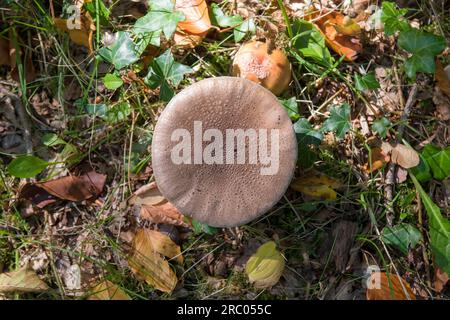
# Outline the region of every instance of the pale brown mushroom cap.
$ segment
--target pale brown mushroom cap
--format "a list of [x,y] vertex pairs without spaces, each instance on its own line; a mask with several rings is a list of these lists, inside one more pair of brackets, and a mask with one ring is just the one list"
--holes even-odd
[[[217,227],[229,227],[244,224],[263,214],[273,207],[284,194],[292,178],[297,158],[297,143],[291,120],[285,110],[274,95],[268,90],[248,80],[235,77],[217,77],[200,81],[183,90],[172,99],[159,118],[154,132],[152,144],[152,165],[157,185],[161,192],[180,212],[206,224]],[[194,121],[202,121],[203,132],[208,129],[219,129],[224,137],[224,155],[226,147],[225,129],[269,129],[279,129],[279,169],[275,175],[261,175],[260,168],[266,166],[259,164],[174,164],[171,159],[171,149],[180,142],[171,140],[172,133],[175,129],[184,128],[190,131],[193,137]],[[210,142],[203,142],[204,149]]]

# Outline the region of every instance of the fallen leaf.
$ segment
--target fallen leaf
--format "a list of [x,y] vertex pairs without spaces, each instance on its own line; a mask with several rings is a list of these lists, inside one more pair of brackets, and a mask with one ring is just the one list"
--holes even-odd
[[285,261],[280,252],[276,249],[276,245],[273,241],[269,241],[259,247],[255,254],[252,255],[247,262],[245,269],[251,283],[257,288],[269,288],[275,285],[279,280],[284,270],[285,265]]
[[163,204],[153,205],[142,205],[140,213],[142,219],[150,221],[154,223],[162,223],[169,224],[186,227],[190,226],[184,220],[184,216],[169,202],[164,202]]
[[[24,52],[19,46],[19,43],[22,43],[21,39],[18,35],[14,35],[13,31],[10,28],[9,37],[9,64],[11,68],[11,75],[12,79],[16,81],[20,81],[19,69],[17,65],[17,57],[21,60],[24,67],[24,73],[26,82],[28,83],[36,79],[36,73],[32,59],[31,55],[31,51],[28,50]],[[19,49],[17,53],[16,46],[13,40],[15,37]]]
[[170,259],[175,259],[178,263],[182,264],[184,260],[183,255],[182,257],[180,246],[176,245],[170,238],[170,237],[158,231],[152,230],[146,230],[147,235],[151,240],[153,249],[157,252]]
[[0,274],[0,293],[5,293],[16,292],[20,293],[31,292],[40,292],[48,290],[49,288],[37,275],[33,270],[26,266],[14,271]]
[[144,204],[149,205],[155,205],[163,203],[161,202],[166,202],[166,200],[157,187],[156,182],[152,182],[148,184],[141,187],[137,190],[134,193],[130,198],[129,203],[133,205],[140,205]]
[[144,279],[145,282],[159,290],[165,292],[172,292],[177,284],[178,280],[174,272],[165,258],[161,254],[157,252],[153,246],[153,242],[151,234],[145,229],[139,229],[133,241],[133,252],[128,261],[131,270],[140,278]]
[[0,38],[0,66],[3,65],[10,66],[9,51],[9,42],[2,38]]
[[361,30],[356,22],[350,18],[336,11],[331,12],[321,11],[320,16],[316,14],[307,15],[307,19],[314,23],[325,38],[327,45],[340,55],[344,55],[347,61],[354,61],[362,50],[362,47],[359,36]]
[[90,199],[97,196],[102,192],[106,179],[106,175],[100,174],[94,171],[90,171],[78,176],[68,176],[44,182],[30,183],[25,184],[19,191],[19,199],[24,199],[32,201],[36,205],[41,208],[54,202],[58,199],[73,201],[80,201]]
[[205,0],[175,0],[175,10],[180,11],[184,14],[185,20],[178,22],[177,26],[180,30],[190,34],[195,34],[199,35],[203,34],[208,31],[212,27],[210,19],[207,5]]
[[405,145],[399,143],[395,145],[385,142],[383,142],[381,147],[382,151],[385,155],[390,155],[390,161],[397,164],[406,169],[414,167],[418,165],[420,161],[419,154],[412,148]]
[[371,173],[377,170],[382,168],[386,163],[390,161],[390,156],[383,153],[383,149],[379,147],[375,147],[371,149],[369,161],[364,165],[364,169],[367,173]]
[[131,300],[131,298],[119,287],[115,284],[108,280],[104,280],[98,284],[92,289],[91,294],[87,300]]
[[295,190],[303,193],[314,198],[326,200],[335,200],[337,196],[335,189],[342,187],[341,182],[336,179],[332,178],[320,173],[312,172],[302,177],[295,179],[291,184],[291,188]]
[[447,274],[439,268],[437,268],[436,267],[435,272],[434,288],[438,293],[442,292],[442,291],[448,282],[449,278]]
[[436,59],[436,66],[435,79],[440,90],[445,93],[449,98],[450,96],[450,65],[449,65],[444,68],[443,67],[439,59]]
[[202,34],[191,34],[181,31],[176,31],[174,34],[174,41],[177,46],[181,48],[187,48],[192,49],[201,44],[206,33]]
[[367,289],[366,294],[367,300],[416,300],[416,297],[412,291],[409,285],[404,279],[400,278],[395,274],[389,274],[389,276],[384,272],[373,272],[368,280],[369,287]]
[[66,19],[54,18],[53,21],[56,28],[62,31],[67,33],[72,41],[76,44],[81,45],[89,49],[92,54],[93,50],[93,43],[92,45],[93,37],[93,33],[96,29],[94,24],[92,18],[88,12],[84,13],[86,14],[80,16],[80,22],[78,25],[73,21]]

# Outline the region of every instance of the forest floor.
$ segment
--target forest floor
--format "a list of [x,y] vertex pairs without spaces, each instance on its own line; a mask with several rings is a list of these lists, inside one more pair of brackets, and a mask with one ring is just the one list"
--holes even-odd
[[[0,299],[359,299],[449,299],[450,259],[450,66],[450,5],[445,0],[384,2],[367,0],[287,0],[183,1],[157,0],[153,1],[109,0],[1,0],[0,11]],[[152,132],[162,110],[173,95],[201,79],[231,75],[234,56],[243,43],[254,40],[264,41],[280,49],[289,59],[291,70],[289,86],[278,97],[292,119],[299,143],[299,162],[292,185],[274,208],[253,222],[234,228],[214,228],[183,216],[169,203],[165,202],[154,184],[151,156]],[[276,243],[274,254],[282,256],[278,264],[267,266],[268,275],[251,275],[245,264],[260,246],[270,241]],[[375,271],[380,285],[372,289],[367,278]],[[180,14],[179,4],[194,4],[194,10]],[[197,16],[203,7],[209,14]],[[166,247],[153,250],[152,243]]]

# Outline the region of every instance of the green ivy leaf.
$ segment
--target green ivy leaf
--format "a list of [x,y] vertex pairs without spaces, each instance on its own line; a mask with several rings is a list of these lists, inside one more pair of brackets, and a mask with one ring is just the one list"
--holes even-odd
[[293,22],[293,32],[294,36],[291,41],[292,41],[293,47],[297,49],[303,56],[303,57],[312,59],[315,62],[320,64],[324,66],[329,66],[333,64],[334,60],[329,51],[326,45],[324,38],[318,29],[311,23],[304,20],[298,19]]
[[372,130],[378,133],[383,139],[386,138],[387,133],[388,129],[391,125],[391,123],[387,118],[383,117],[382,118],[373,122],[372,126]]
[[144,16],[138,19],[135,24],[132,32],[136,34],[157,33],[161,34],[161,30],[167,39],[171,38],[176,29],[178,22],[185,20],[185,17],[183,13],[179,11],[175,11],[175,3],[171,0],[153,0],[149,2],[150,8],[148,13]]
[[357,74],[355,74],[355,88],[360,91],[371,90],[380,88],[380,85],[375,76],[373,73],[368,73],[367,75],[361,76]]
[[155,89],[160,86],[160,97],[165,101],[169,101],[172,97],[174,93],[171,85],[176,88],[179,85],[185,74],[193,72],[193,69],[185,65],[183,65],[175,61],[169,48],[168,50],[158,57],[153,60],[151,67],[144,81],[150,88]]
[[433,253],[437,264],[442,270],[448,274],[450,274],[450,221],[445,218],[441,213],[439,207],[435,204],[424,190],[414,175],[409,171],[412,180],[416,188],[419,193],[427,213],[428,217],[431,250]]
[[323,134],[319,131],[314,129],[311,125],[308,120],[303,118],[303,119],[298,120],[294,125],[294,130],[296,134],[298,143],[300,145],[319,145],[323,139]]
[[192,224],[194,228],[194,233],[197,234],[205,233],[209,235],[213,235],[217,233],[218,231],[218,229],[214,227],[208,226],[210,225],[205,224],[193,219],[192,222]]
[[417,72],[434,73],[435,71],[435,62],[434,57],[445,49],[446,45],[445,38],[438,36],[416,29],[409,29],[411,30],[401,32],[398,39],[398,45],[413,55],[405,61],[405,69],[406,73],[409,78],[414,78]]
[[350,108],[349,104],[345,103],[340,107],[333,107],[331,110],[330,116],[323,124],[322,129],[321,127],[322,132],[332,131],[336,133],[337,138],[342,139],[350,128]]
[[300,117],[298,109],[298,105],[295,97],[291,97],[290,99],[279,99],[280,103],[281,103],[288,113],[289,117],[294,121],[297,121]]
[[123,80],[119,77],[113,74],[108,74],[110,73],[106,74],[103,80],[104,84],[106,88],[111,90],[115,90],[123,85]]
[[131,108],[129,103],[127,102],[122,102],[117,104],[108,110],[107,110],[105,115],[106,121],[113,124],[122,121],[126,120],[131,112]]
[[450,147],[443,149],[438,148],[428,143],[424,148],[422,152],[423,157],[430,167],[434,178],[438,180],[442,180],[446,178],[450,175]]
[[51,147],[59,145],[66,144],[66,141],[65,141],[57,136],[59,135],[52,133],[46,133],[48,134],[44,134],[42,138],[42,141],[45,146],[47,146]]
[[407,31],[410,27],[408,23],[404,18],[404,16],[408,11],[408,9],[397,9],[396,3],[385,1],[382,3],[381,20],[384,25],[384,30],[385,34],[389,36],[394,34],[397,31]]
[[121,69],[139,60],[139,56],[137,53],[134,42],[132,40],[129,33],[122,31],[118,31],[115,36],[115,40],[110,46],[101,48],[99,51],[99,55],[106,61],[113,64],[116,69]]
[[422,235],[417,228],[410,224],[405,223],[401,223],[397,225],[392,227],[387,226],[383,229],[381,233],[381,237],[384,243],[397,247],[402,253],[407,254],[409,248],[414,249],[422,239]]
[[48,162],[35,156],[27,155],[25,156],[21,156],[15,159],[8,165],[7,169],[9,173],[13,176],[21,178],[30,178],[35,176],[44,170],[49,164]]
[[239,25],[234,28],[233,33],[235,42],[239,42],[249,33],[251,34],[255,34],[256,30],[256,26],[253,19],[251,18],[246,20]]
[[231,16],[225,15],[225,14],[220,7],[216,3],[212,3],[211,6],[211,17],[212,23],[219,26],[223,28],[230,27],[235,27],[239,25],[243,22],[243,18],[241,16],[237,15]]

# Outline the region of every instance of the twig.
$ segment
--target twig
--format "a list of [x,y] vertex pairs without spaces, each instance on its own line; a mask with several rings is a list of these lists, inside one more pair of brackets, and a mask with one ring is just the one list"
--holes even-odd
[[[385,176],[385,197],[387,210],[386,215],[387,224],[392,227],[395,214],[394,216],[394,211],[392,202],[393,200],[393,193],[395,182],[396,163],[390,162],[388,169]],[[398,127],[396,138],[397,143],[402,140],[407,121],[412,110],[412,106],[413,106],[416,99],[417,92],[418,88],[416,82],[411,89],[406,103],[402,113],[400,121],[401,123]]]
[[22,128],[24,142],[25,148],[27,154],[33,154],[33,148],[31,136],[31,127],[27,115],[25,108],[22,103],[20,98],[16,95],[3,88],[0,87],[0,95],[6,96],[10,98],[13,104],[19,118]]

